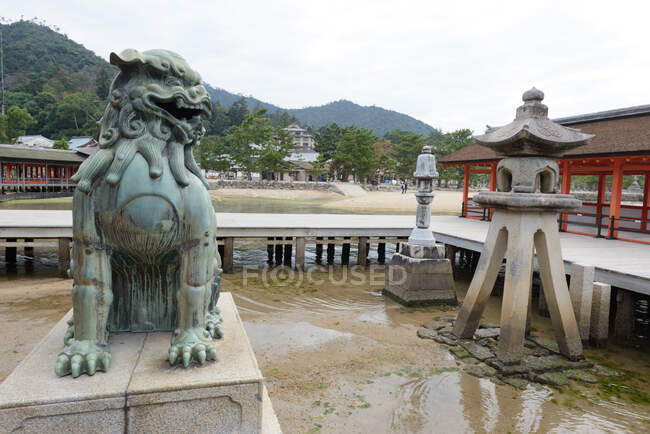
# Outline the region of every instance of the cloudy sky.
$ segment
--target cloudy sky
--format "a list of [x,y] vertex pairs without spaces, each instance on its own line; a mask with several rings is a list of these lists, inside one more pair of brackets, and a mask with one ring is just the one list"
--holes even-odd
[[346,98],[362,105],[375,105],[405,113],[446,131],[467,127],[480,134],[486,124],[497,125],[511,121],[523,91],[534,85],[544,91],[551,118],[650,103],[650,25],[650,3],[639,1],[472,1],[346,0],[199,1],[175,2],[140,0],[103,2],[60,0],[42,2],[23,0],[4,3],[0,14],[7,18],[40,17],[102,57],[129,47],[138,49],[165,48],[181,53],[208,83],[232,92],[250,95],[286,108],[298,108]]

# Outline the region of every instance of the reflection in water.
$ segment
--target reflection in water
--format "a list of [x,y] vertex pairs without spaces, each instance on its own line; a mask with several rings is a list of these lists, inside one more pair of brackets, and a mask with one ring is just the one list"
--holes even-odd
[[521,393],[521,410],[515,420],[515,426],[518,432],[538,432],[543,413],[542,410],[542,405],[551,397],[551,391],[545,388],[539,390],[530,386]]
[[479,383],[481,390],[481,398],[482,400],[481,407],[483,411],[483,423],[484,429],[488,432],[493,432],[499,419],[500,409],[496,391],[496,385],[488,379],[479,379]]

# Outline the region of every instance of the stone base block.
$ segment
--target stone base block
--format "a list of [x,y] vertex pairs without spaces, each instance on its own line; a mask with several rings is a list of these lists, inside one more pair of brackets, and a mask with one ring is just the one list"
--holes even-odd
[[456,305],[457,301],[451,263],[448,259],[443,259],[441,254],[435,259],[409,257],[401,253],[394,254],[389,265],[386,269],[386,282],[383,294],[388,296],[407,306]]
[[218,303],[223,317],[225,337],[215,342],[218,355],[218,362],[208,362],[203,366],[194,365],[186,369],[179,365],[172,368],[166,360],[170,339],[170,332],[140,333],[115,333],[111,335],[112,362],[108,373],[99,372],[92,376],[83,375],[76,379],[69,376],[60,378],[55,375],[53,367],[57,356],[63,347],[63,338],[71,312],[66,315],[0,386],[0,432],[42,432],[57,433],[84,432],[88,433],[161,432],[239,432],[244,433],[281,432],[263,383],[263,378],[230,293],[222,293]]

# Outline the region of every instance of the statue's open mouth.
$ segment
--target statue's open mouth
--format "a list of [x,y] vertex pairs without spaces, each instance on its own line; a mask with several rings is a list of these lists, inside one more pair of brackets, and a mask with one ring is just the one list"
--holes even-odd
[[175,98],[167,100],[159,100],[154,97],[155,106],[165,112],[168,116],[177,120],[193,123],[199,121],[202,115],[207,117],[211,117],[210,103],[207,99],[197,103],[192,103],[179,96]]

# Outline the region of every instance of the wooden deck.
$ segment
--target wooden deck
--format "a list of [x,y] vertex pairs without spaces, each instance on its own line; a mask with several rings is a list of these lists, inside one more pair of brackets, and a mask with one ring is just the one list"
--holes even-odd
[[[307,244],[316,242],[315,237],[390,237],[408,237],[414,223],[414,215],[353,215],[331,214],[277,214],[217,213],[218,235],[234,243],[237,239],[250,238],[285,237],[303,238]],[[570,275],[570,264],[594,265],[596,269],[595,280],[639,293],[650,295],[650,246],[641,244],[561,233],[562,252],[566,271]],[[21,239],[72,238],[72,217],[70,211],[45,211],[8,210],[0,212],[0,239]],[[431,227],[437,240],[442,243],[480,252],[490,223],[450,216],[432,216]],[[327,240],[317,242],[326,244]]]

